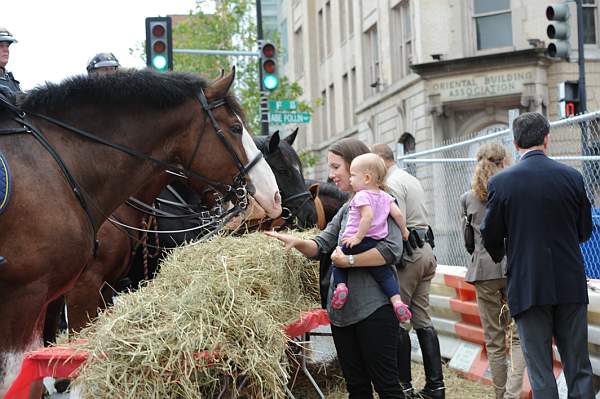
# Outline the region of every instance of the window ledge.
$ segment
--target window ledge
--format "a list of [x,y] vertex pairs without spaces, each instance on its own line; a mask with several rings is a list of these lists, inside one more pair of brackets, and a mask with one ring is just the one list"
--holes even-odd
[[371,95],[365,99],[362,103],[357,106],[354,111],[356,113],[360,113],[374,106],[395,95],[399,92],[413,85],[422,79],[418,74],[414,73],[410,73],[410,74],[388,86],[382,91],[378,93]]

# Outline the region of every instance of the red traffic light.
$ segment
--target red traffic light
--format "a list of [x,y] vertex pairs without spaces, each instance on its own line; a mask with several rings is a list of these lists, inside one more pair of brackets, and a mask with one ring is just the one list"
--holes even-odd
[[152,27],[152,35],[158,37],[162,37],[165,33],[165,27],[162,25],[157,24]]
[[264,71],[268,73],[273,74],[275,73],[275,62],[272,60],[268,60],[263,63],[263,67]]
[[166,49],[166,45],[164,41],[158,40],[153,44],[153,48],[154,52],[158,52],[161,53],[165,51]]
[[262,52],[265,57],[270,57],[268,58],[274,57],[275,53],[275,49],[273,45],[271,44],[265,44],[262,49]]

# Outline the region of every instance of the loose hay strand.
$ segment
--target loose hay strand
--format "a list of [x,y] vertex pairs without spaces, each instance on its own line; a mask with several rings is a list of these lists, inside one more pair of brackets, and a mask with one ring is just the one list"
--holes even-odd
[[[122,295],[113,307],[99,316],[96,322],[80,333],[86,341],[76,346],[91,353],[77,379],[84,397],[155,398],[213,398],[230,388],[228,395],[239,396],[237,386],[245,378],[243,395],[254,398],[285,398],[284,386],[289,380],[287,358],[288,339],[283,332],[284,325],[297,319],[302,311],[318,307],[318,266],[295,251],[284,251],[279,242],[260,233],[240,237],[218,236],[202,244],[175,249],[163,262],[158,277],[134,293]],[[302,237],[310,237],[313,233],[307,232]]]

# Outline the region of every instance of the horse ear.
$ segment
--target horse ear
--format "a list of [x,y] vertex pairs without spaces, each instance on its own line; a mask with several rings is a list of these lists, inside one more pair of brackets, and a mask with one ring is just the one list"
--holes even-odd
[[292,146],[294,142],[298,132],[299,128],[296,128],[293,132],[284,139],[290,146]]
[[211,81],[211,84],[223,78],[224,76],[224,70],[222,67],[220,70],[219,76],[218,76]]
[[311,194],[313,201],[318,195],[320,184],[318,183],[314,183],[310,185],[308,190]]
[[269,153],[273,153],[278,150],[279,145],[280,141],[280,137],[279,130],[278,130],[272,134],[268,139],[268,145],[267,145]]
[[235,79],[235,67],[233,67],[231,72],[222,78],[217,80],[213,82],[207,87],[206,92],[207,97],[212,98],[222,98],[226,96],[230,89]]

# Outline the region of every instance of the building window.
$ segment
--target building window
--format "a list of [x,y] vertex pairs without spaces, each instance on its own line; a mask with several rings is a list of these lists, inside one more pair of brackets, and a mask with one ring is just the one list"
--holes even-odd
[[512,26],[511,17],[510,0],[474,0],[474,15],[477,44],[477,50],[484,50],[503,47],[512,46]]
[[288,37],[287,24],[287,20],[283,20],[280,26],[282,52],[281,50],[282,56],[282,60],[283,64],[287,64],[288,62]]
[[371,95],[379,91],[380,83],[380,63],[379,58],[377,25],[376,24],[364,33],[365,42],[364,65],[366,66],[365,75],[365,92]]
[[343,99],[342,97],[343,103],[343,128],[344,130],[350,127],[351,123],[351,119],[350,98],[350,91],[348,74],[347,73],[342,76],[342,93]]
[[584,44],[597,44],[596,18],[597,7],[596,0],[582,0],[583,13],[584,39]]
[[295,53],[294,60],[294,72],[296,77],[299,78],[303,76],[304,72],[304,63],[303,48],[304,44],[303,39],[303,31],[301,26],[294,33],[294,49]]
[[334,85],[333,84],[329,86],[329,93],[328,104],[329,108],[330,128],[330,137],[334,136],[337,132],[336,121],[336,102]]
[[397,80],[409,74],[410,72],[410,65],[412,64],[413,50],[412,42],[413,40],[410,5],[409,0],[404,0],[392,9],[392,13],[391,17],[392,27],[391,31],[392,35],[390,42],[392,45],[393,60],[396,60],[392,64],[392,75],[393,80]]
[[[353,2],[356,0],[347,0],[348,2],[348,8],[347,6],[348,12],[348,28],[349,36],[353,36],[354,28],[353,24],[354,20],[353,7]],[[343,1],[347,1],[345,0],[340,0]]]
[[323,10],[321,9],[318,13],[318,30],[319,52],[319,60],[321,63],[324,62],[325,56],[325,44],[324,29],[324,25]]
[[325,25],[326,37],[327,55],[331,55],[333,49],[331,33],[332,24],[331,21],[331,3],[327,2],[325,6],[325,14],[326,23]]
[[346,0],[341,0],[339,3],[340,28],[340,43],[344,44],[343,43],[346,41],[346,17],[347,19],[346,10]]
[[329,137],[328,130],[328,114],[327,109],[329,105],[327,102],[327,95],[326,90],[323,90],[321,94],[322,103],[321,108],[321,128],[322,132],[321,136],[323,140],[327,139]]
[[357,94],[357,79],[356,68],[352,68],[351,71],[351,77],[350,75],[351,83],[351,88],[350,107],[350,111],[352,119],[352,125],[356,124],[357,120],[356,114],[354,113],[354,109],[356,105],[357,99],[358,101]]

